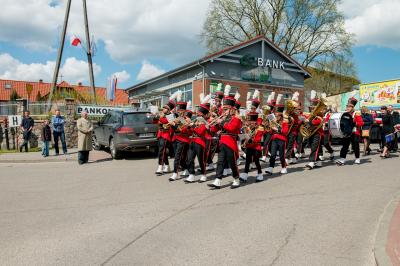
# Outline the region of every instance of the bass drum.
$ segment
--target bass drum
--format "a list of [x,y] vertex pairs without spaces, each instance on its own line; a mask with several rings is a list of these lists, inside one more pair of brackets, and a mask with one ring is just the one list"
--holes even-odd
[[343,113],[334,113],[331,115],[328,123],[329,131],[332,137],[337,138],[343,138],[350,137],[353,131],[354,126],[352,114],[345,112]]

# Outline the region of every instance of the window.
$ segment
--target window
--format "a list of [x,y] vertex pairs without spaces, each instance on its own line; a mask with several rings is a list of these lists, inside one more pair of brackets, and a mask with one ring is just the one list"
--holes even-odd
[[8,83],[5,84],[5,89],[11,89],[12,88],[12,84]]
[[144,124],[148,124],[152,122],[152,118],[146,113],[132,113],[128,114],[124,114],[123,117],[123,124],[125,125]]
[[187,101],[185,102],[192,101],[192,83],[191,83],[177,87],[174,88],[169,90],[168,92],[169,96],[170,96],[177,91],[180,90],[183,92],[182,99],[182,101]]

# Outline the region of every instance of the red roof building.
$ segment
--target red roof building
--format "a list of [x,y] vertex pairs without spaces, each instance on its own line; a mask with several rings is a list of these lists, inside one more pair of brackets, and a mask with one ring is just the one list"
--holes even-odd
[[[17,93],[19,97],[24,99],[28,99],[27,84],[31,84],[33,88],[29,96],[29,101],[35,102],[39,94],[45,101],[48,97],[50,92],[51,87],[51,83],[47,83],[42,81],[35,82],[27,81],[5,80],[0,79],[0,102],[10,101],[11,96],[13,91]],[[81,84],[73,85],[63,81],[57,85],[57,92],[62,94],[69,95],[73,94],[78,96],[76,101],[82,101],[79,99],[89,98],[87,97],[91,95],[92,91],[91,87],[85,86]],[[117,89],[116,92],[115,99],[112,101],[108,101],[106,97],[106,88],[102,87],[96,87],[96,91],[97,99],[101,99],[101,104],[114,105],[123,105],[128,104],[128,96],[126,92],[121,89]]]

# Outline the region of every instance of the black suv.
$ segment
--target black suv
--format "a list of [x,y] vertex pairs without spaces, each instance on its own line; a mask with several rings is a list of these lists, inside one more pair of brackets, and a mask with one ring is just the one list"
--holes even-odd
[[158,126],[153,123],[153,117],[148,111],[135,111],[109,111],[107,115],[104,116],[94,129],[94,133],[92,139],[93,149],[98,150],[108,147],[113,158],[114,159],[122,159],[122,152],[127,151],[151,151],[156,153],[158,148],[157,141],[157,134]]

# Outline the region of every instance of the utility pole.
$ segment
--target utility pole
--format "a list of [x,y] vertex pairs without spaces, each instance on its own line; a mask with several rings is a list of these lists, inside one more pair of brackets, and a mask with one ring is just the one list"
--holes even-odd
[[52,98],[55,90],[59,71],[61,62],[65,39],[69,16],[71,3],[71,0],[68,0],[67,3],[63,27],[61,35],[60,44],[58,51],[56,65],[53,76],[52,84],[49,97],[48,99],[47,110],[45,111],[49,112],[51,109]]
[[86,38],[87,48],[87,54],[89,69],[90,84],[92,88],[93,98],[94,104],[96,104],[96,91],[94,82],[94,78],[92,60],[92,54],[90,37],[89,32],[88,20],[87,11],[86,0],[82,0],[83,2],[84,19],[85,25]]

